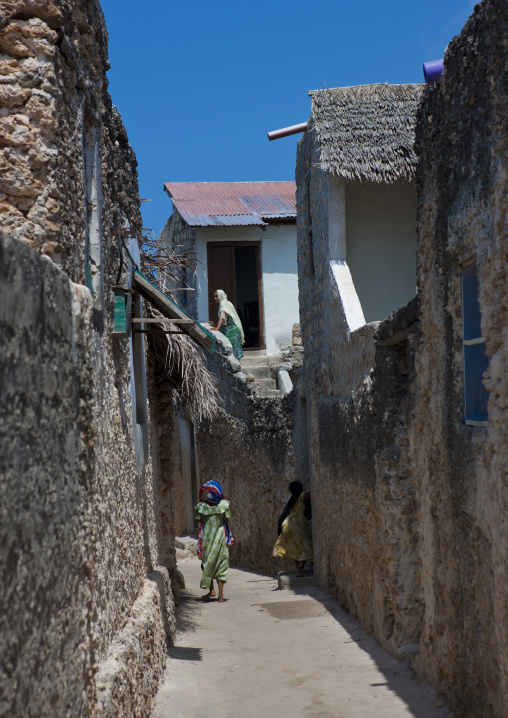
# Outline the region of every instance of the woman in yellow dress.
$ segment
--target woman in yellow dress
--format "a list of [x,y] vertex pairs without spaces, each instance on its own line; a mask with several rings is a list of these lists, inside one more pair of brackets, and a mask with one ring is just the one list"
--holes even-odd
[[293,481],[288,486],[291,496],[279,520],[279,537],[276,542],[273,551],[273,556],[287,557],[294,560],[296,568],[296,576],[300,577],[304,575],[303,571],[306,561],[313,562],[312,536],[310,518],[310,493],[303,491],[303,485],[298,481]]

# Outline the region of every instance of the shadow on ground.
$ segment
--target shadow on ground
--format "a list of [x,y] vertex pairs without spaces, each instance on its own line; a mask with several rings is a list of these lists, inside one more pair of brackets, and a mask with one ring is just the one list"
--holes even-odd
[[194,632],[196,630],[197,624],[196,618],[199,614],[202,605],[189,590],[184,589],[180,591],[179,598],[179,604],[176,609],[176,633]]
[[[357,619],[345,610],[330,596],[314,585],[307,584],[290,591],[294,595],[308,596],[317,602],[309,605],[309,600],[295,601],[281,601],[259,604],[260,608],[267,611],[278,620],[294,620],[328,614],[342,626],[349,636],[343,643],[357,643],[361,649],[368,654],[385,677],[387,681],[368,684],[374,687],[385,686],[405,702],[412,712],[414,718],[429,718],[429,706],[421,704],[420,696],[413,693],[420,682],[406,661],[398,659],[387,653],[373,636],[366,633]],[[437,696],[433,708],[443,709],[432,713],[441,715],[445,718],[454,718],[441,697]],[[407,679],[408,671],[410,675],[410,683]]]

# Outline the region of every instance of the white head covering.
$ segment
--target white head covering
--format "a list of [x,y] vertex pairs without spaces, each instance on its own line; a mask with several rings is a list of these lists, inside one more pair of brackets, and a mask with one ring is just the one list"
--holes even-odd
[[222,290],[218,288],[217,293],[219,300],[219,312],[218,314],[220,319],[221,311],[225,311],[233,320],[235,324],[239,330],[241,335],[241,344],[243,345],[245,341],[243,327],[240,319],[233,304],[228,300],[226,293]]

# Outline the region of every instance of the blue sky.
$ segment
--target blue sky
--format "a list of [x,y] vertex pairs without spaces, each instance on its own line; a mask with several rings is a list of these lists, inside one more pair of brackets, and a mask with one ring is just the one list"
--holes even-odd
[[422,62],[440,58],[449,40],[460,31],[475,6],[473,0],[311,0],[239,2],[223,1],[141,2],[132,0],[101,0],[109,32],[110,93],[123,118],[133,148],[137,155],[141,198],[153,200],[142,205],[144,225],[159,233],[173,208],[162,188],[165,181],[244,181],[293,179],[298,135],[268,143],[267,131],[306,121],[311,111],[307,90],[381,82],[402,83],[423,81]]

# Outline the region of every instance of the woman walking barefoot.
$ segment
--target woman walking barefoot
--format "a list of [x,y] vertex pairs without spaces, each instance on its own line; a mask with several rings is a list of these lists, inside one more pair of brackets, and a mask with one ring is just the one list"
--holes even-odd
[[313,562],[312,536],[310,520],[310,494],[303,491],[303,485],[298,481],[293,481],[288,486],[291,496],[279,519],[278,530],[279,535],[273,550],[273,556],[292,558],[295,564],[297,578],[305,575],[303,571],[306,561]]
[[199,493],[199,503],[195,506],[196,518],[199,524],[197,553],[202,560],[202,575],[200,585],[201,589],[208,589],[207,593],[202,596],[202,600],[208,600],[216,595],[212,581],[217,580],[218,588],[218,602],[224,602],[223,590],[224,584],[227,580],[229,560],[229,551],[228,547],[234,543],[227,520],[230,516],[229,502],[225,498],[222,488],[218,482],[210,481],[202,486]]

